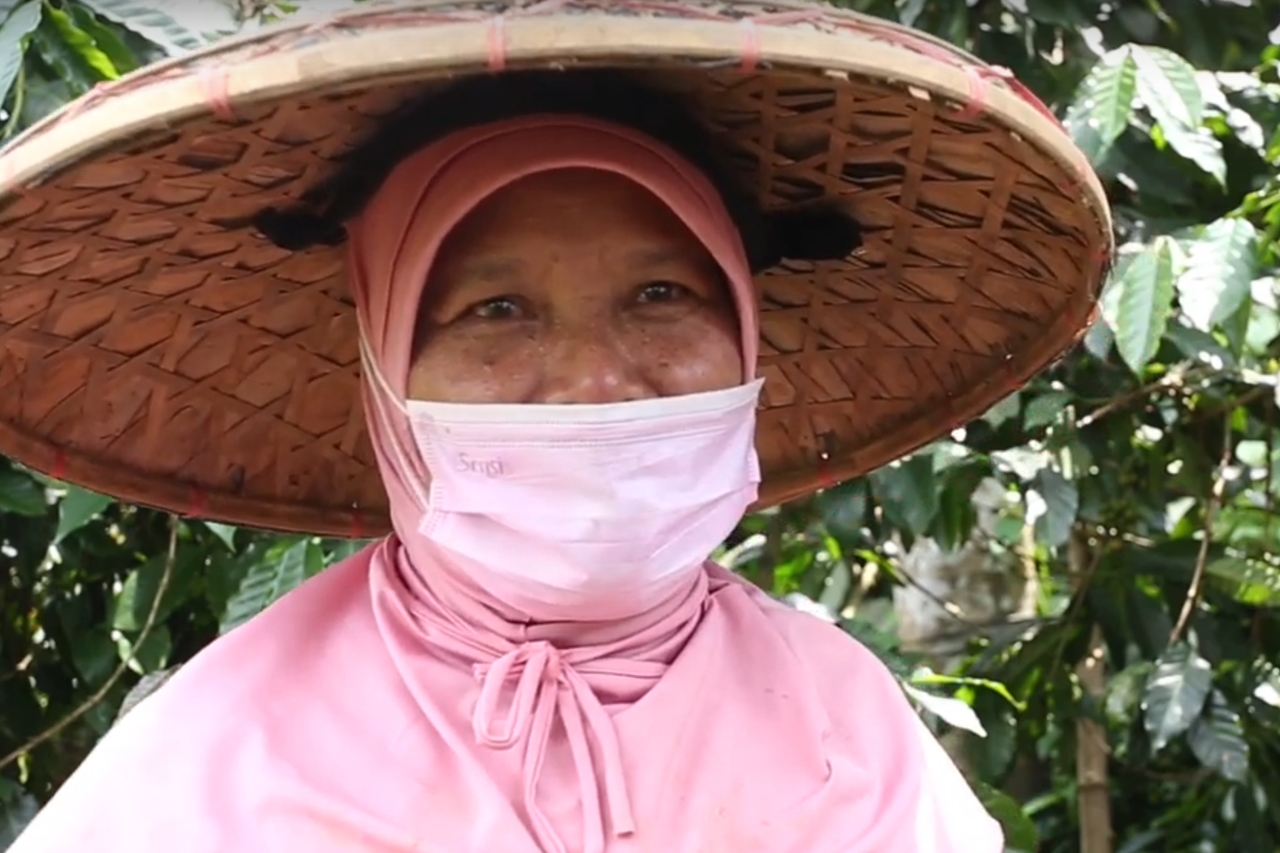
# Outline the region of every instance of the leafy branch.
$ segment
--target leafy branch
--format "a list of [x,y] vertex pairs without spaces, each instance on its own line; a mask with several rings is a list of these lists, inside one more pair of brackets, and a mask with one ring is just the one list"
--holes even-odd
[[124,675],[134,661],[136,653],[156,625],[161,604],[171,580],[176,560],[180,518],[176,515],[171,515],[168,549],[161,576],[137,640],[129,652],[99,688],[64,718],[32,737],[0,760],[0,771],[25,754],[57,736],[64,730],[100,704]]

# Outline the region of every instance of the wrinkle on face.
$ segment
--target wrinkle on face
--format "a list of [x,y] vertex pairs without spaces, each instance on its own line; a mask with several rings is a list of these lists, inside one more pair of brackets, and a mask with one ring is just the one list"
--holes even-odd
[[607,403],[720,390],[743,382],[741,346],[735,308],[724,275],[704,247],[661,200],[627,177],[600,170],[576,168],[542,172],[516,181],[479,203],[442,243],[424,292],[408,386],[410,398],[446,402],[493,403]]

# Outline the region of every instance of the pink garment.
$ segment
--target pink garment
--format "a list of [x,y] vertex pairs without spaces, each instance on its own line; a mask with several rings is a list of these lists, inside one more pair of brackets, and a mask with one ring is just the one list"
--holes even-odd
[[[511,589],[501,599],[416,532],[430,482],[399,410],[374,383],[365,383],[366,405],[398,533],[321,574],[197,656],[110,732],[9,853],[60,853],[87,847],[108,853],[413,851],[531,853],[1000,853],[1001,832],[915,714],[883,665],[841,630],[778,603],[711,563],[689,572],[660,606],[603,619],[591,613],[548,620]],[[588,120],[541,117],[458,133],[404,162],[353,229],[354,289],[368,348],[395,394],[404,392],[415,306],[440,239],[475,204],[502,185],[529,172],[570,165],[608,168],[630,176],[666,201],[726,268],[741,310],[748,375],[755,373],[755,300],[736,233],[706,180],[676,155],[639,134]]]

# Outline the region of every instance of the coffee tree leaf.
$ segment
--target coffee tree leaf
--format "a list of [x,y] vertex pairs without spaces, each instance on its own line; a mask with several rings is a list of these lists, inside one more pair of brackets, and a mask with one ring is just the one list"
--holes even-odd
[[1192,130],[1201,126],[1204,118],[1204,100],[1195,67],[1175,52],[1155,46],[1131,44],[1125,48],[1136,67],[1136,94],[1147,110],[1159,111],[1167,123],[1184,130]]
[[172,57],[203,47],[207,42],[200,34],[189,29],[156,6],[140,4],[129,0],[79,0],[88,8],[96,14],[131,30],[162,49]]
[[69,486],[67,491],[59,503],[59,521],[54,540],[55,544],[82,528],[113,503],[113,499],[108,496],[89,491],[76,486]]
[[0,103],[7,98],[23,65],[25,57],[25,47],[27,36],[35,30],[42,18],[43,4],[38,0],[31,0],[13,9],[0,26]]
[[1243,302],[1251,297],[1251,286],[1257,270],[1256,248],[1258,237],[1257,230],[1249,220],[1242,218],[1217,219],[1205,227],[1198,238],[1188,243],[1186,267],[1177,278],[1176,285],[1180,308],[1195,329],[1205,332],[1237,312]]
[[1116,336],[1116,346],[1123,360],[1135,374],[1141,374],[1156,352],[1167,325],[1174,296],[1174,260],[1170,237],[1160,237],[1129,260],[1111,281],[1103,295],[1102,314]]
[[1192,751],[1205,767],[1210,768],[1229,781],[1240,783],[1245,781],[1248,774],[1250,758],[1250,749],[1245,737],[1241,716],[1229,706],[1221,693],[1215,691],[1203,714],[1197,719],[1188,732],[1188,742]]
[[1170,647],[1161,657],[1147,682],[1142,701],[1145,727],[1151,739],[1152,753],[1158,753],[1175,737],[1187,731],[1199,716],[1209,694],[1212,683],[1212,669],[1208,661],[1195,652],[1186,642],[1180,642]]
[[1093,162],[1099,161],[1128,126],[1133,112],[1137,78],[1137,67],[1128,48],[1121,48],[1107,53],[1094,65],[1079,86],[1064,119],[1065,126],[1076,143]]
[[229,600],[220,623],[220,632],[225,633],[253,618],[282,596],[296,588],[314,572],[317,563],[323,563],[323,555],[314,540],[308,538],[297,540],[278,555],[274,549],[266,552],[264,559],[250,568]]

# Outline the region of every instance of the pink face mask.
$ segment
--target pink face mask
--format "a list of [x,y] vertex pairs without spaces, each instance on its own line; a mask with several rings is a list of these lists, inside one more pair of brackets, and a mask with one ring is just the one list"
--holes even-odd
[[756,496],[761,473],[754,445],[756,407],[763,379],[727,389],[684,396],[608,404],[471,404],[407,401],[403,404],[418,451],[433,473],[428,495],[419,495],[424,510],[418,532],[444,549],[490,592],[510,602],[535,599],[549,618],[567,618],[589,606],[600,614],[649,608],[667,597],[701,567],[712,551],[733,529]]
[[441,403],[405,399],[414,314],[395,307],[419,303],[438,247],[450,230],[485,197],[526,174],[569,166],[593,166],[627,175],[662,199],[704,245],[726,274],[741,320],[745,376],[754,375],[757,330],[754,285],[738,233],[711,182],[679,156],[637,132],[581,117],[513,119],[464,132],[407,160],[393,173],[353,230],[352,259],[363,281],[383,282],[368,295],[395,294],[383,306],[362,299],[362,356],[373,404],[383,413],[373,423],[388,439],[377,443],[390,479],[411,500],[398,502],[397,530],[406,541],[419,536],[435,545],[484,590],[534,619],[621,618],[645,610],[687,584],[756,498],[761,470],[753,441],[762,379],[710,393],[612,404],[518,405]]

